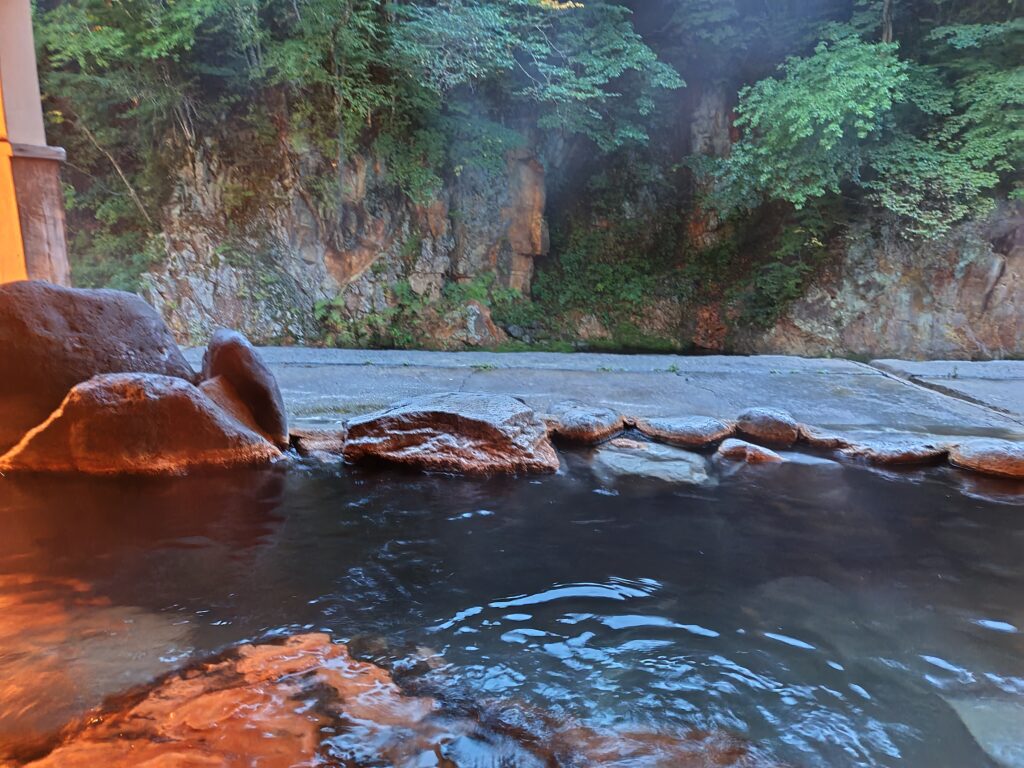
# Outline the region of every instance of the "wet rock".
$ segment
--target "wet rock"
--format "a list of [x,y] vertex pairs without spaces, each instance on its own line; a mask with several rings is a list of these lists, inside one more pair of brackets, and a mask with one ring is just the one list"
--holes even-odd
[[590,444],[602,442],[622,432],[625,427],[625,421],[622,415],[611,409],[599,406],[590,406],[572,401],[552,406],[552,417],[549,422],[553,435],[569,441]]
[[21,442],[0,458],[0,471],[75,472],[98,474],[180,474],[195,468],[264,464],[281,456],[274,446],[219,407],[197,387],[182,379],[152,374],[124,373],[100,375],[74,387],[57,409],[45,421],[27,433]]
[[659,418],[641,419],[636,422],[636,428],[647,436],[659,441],[679,446],[696,448],[708,446],[732,435],[735,431],[735,424],[710,417],[700,416],[684,416],[673,418]]
[[744,461],[748,463],[780,463],[784,461],[783,457],[771,450],[739,439],[730,438],[725,440],[718,449],[716,455],[728,459]]
[[783,411],[769,408],[755,407],[743,411],[737,418],[737,428],[740,433],[766,443],[786,447],[795,443],[800,434],[800,425],[791,415]]
[[1024,731],[1024,704],[1018,701],[995,698],[948,698],[944,697],[979,745],[998,765],[1008,768],[1019,768],[1024,765],[1024,744],[1021,740],[1021,735]]
[[72,387],[98,374],[122,372],[144,372],[168,375],[191,380],[194,374],[159,315],[136,295],[120,291],[71,289],[37,281],[26,281],[0,285],[0,453],[5,452],[21,439],[24,433],[44,420],[56,409]]
[[837,433],[815,426],[801,424],[799,428],[799,437],[800,441],[807,444],[816,449],[823,450],[835,450],[847,447],[851,444],[849,439]]
[[222,378],[251,415],[255,428],[281,449],[289,445],[287,419],[284,403],[275,377],[246,338],[239,333],[226,329],[218,329],[213,335],[204,354],[202,368],[202,380]]
[[597,452],[593,460],[593,466],[598,474],[610,479],[622,477],[647,477],[669,482],[695,484],[712,483],[706,459],[698,454],[678,448],[623,438],[617,438],[602,446]]
[[291,428],[290,437],[292,446],[304,457],[325,458],[340,458],[343,453],[347,435],[347,431],[344,427],[337,429],[323,429],[299,427]]
[[559,468],[558,457],[547,435],[547,428],[524,402],[511,396],[479,393],[445,393],[414,398],[388,409],[350,420],[347,424],[348,436],[344,451],[345,459],[353,462],[377,460],[428,470],[473,473],[553,472]]
[[[281,645],[245,645],[226,657],[168,677],[149,690],[113,703],[110,712],[88,721],[45,758],[29,765],[59,767],[165,765],[257,765],[273,768],[313,764],[327,728],[336,718],[343,731],[356,731],[363,740],[361,755],[350,755],[345,764],[369,763],[370,755],[389,758],[387,764],[397,764],[398,752],[414,749],[411,732],[405,746],[396,737],[403,728],[417,727],[434,709],[433,700],[404,698],[382,669],[350,659],[344,646],[330,643],[328,636],[312,634],[293,637]],[[429,746],[416,739],[416,747]],[[365,754],[366,760],[350,759]],[[381,738],[390,731],[391,739]]]
[[634,765],[655,768],[696,768],[700,766],[753,766],[759,763],[743,741],[723,733],[693,731],[679,735],[636,729],[629,731],[598,729],[517,708],[522,715],[504,718],[449,715],[433,697],[406,695],[382,668],[358,660],[324,634],[295,635],[282,643],[247,644],[217,658],[165,677],[154,684],[114,699],[107,707],[66,730],[64,740],[44,758],[28,764],[31,768],[125,768],[137,766],[256,766],[278,768],[326,763],[355,767],[366,766],[473,768],[482,765],[513,765],[523,768],[550,766]]
[[1024,443],[998,439],[977,438],[951,446],[949,450],[949,462],[956,466],[985,474],[1024,480]]
[[169,664],[161,658],[168,648],[188,646],[190,628],[167,614],[151,613],[136,607],[114,605],[84,582],[75,579],[41,578],[37,573],[7,573],[0,577],[0,765],[19,765],[31,755],[37,755],[64,725],[106,697],[130,685],[140,684],[170,670]]
[[879,464],[920,464],[936,462],[944,458],[950,449],[947,443],[911,435],[895,435],[866,438],[859,438],[853,443],[841,450],[842,455],[851,458],[858,458]]

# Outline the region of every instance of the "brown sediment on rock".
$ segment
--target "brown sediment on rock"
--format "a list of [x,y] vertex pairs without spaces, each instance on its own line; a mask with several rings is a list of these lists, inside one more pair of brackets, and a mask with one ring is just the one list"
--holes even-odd
[[547,434],[547,427],[524,402],[511,396],[479,393],[445,393],[414,398],[387,409],[350,420],[346,425],[348,433],[344,451],[345,459],[352,462],[375,460],[426,470],[477,474],[556,471],[560,463]]
[[850,439],[844,436],[826,429],[810,425],[801,424],[799,428],[799,441],[805,443],[813,448],[821,450],[835,450],[848,447],[851,443]]
[[321,455],[328,458],[341,458],[343,454],[348,431],[343,427],[332,429],[305,427],[293,427],[290,431],[290,438],[291,444],[299,454],[305,457],[316,457]]
[[863,459],[873,463],[886,465],[907,464],[922,464],[935,463],[945,459],[949,451],[949,443],[912,435],[894,435],[858,439],[839,451],[846,458]]
[[264,768],[288,768],[299,765],[393,766],[399,768],[432,765],[471,768],[485,758],[491,764],[535,768],[548,766],[639,765],[668,768],[765,765],[742,740],[725,734],[687,730],[680,734],[651,731],[598,729],[519,707],[506,708],[498,714],[455,715],[446,711],[434,697],[406,694],[381,667],[354,659],[344,645],[333,643],[327,634],[314,633],[294,636],[280,643],[247,644],[211,660],[164,677],[153,684],[110,700],[106,706],[66,728],[58,745],[47,756],[28,764],[31,768],[127,768],[131,766],[260,766]]
[[0,458],[0,471],[53,472],[78,472],[90,474],[181,474],[196,468],[218,468],[269,463],[281,455],[277,448],[223,410],[196,386],[180,378],[142,373],[102,374],[74,387],[60,405],[45,421],[27,433],[18,444]]
[[251,416],[253,428],[265,436],[279,448],[286,448],[289,443],[287,419],[283,399],[275,377],[246,338],[236,331],[221,328],[214,333],[204,354],[202,366],[202,380],[221,378],[229,385],[230,390]]
[[787,447],[795,443],[800,435],[800,424],[787,412],[771,408],[759,407],[747,408],[737,416],[736,423],[738,432],[743,435],[771,445]]
[[548,423],[554,436],[570,442],[593,444],[603,442],[621,433],[626,428],[626,421],[622,415],[612,409],[601,406],[592,406],[572,401],[557,404],[551,408],[551,414]]
[[42,422],[59,406],[71,388],[101,373],[140,372],[173,376],[191,381],[195,376],[160,316],[136,295],[120,291],[65,288],[40,281],[25,281],[0,285],[0,453],[6,452],[30,429]]
[[780,463],[786,461],[783,457],[771,450],[740,439],[728,438],[719,447],[715,454],[727,459],[743,461],[750,463]]
[[1024,442],[987,438],[974,438],[951,445],[949,449],[949,461],[954,466],[983,474],[1016,479],[1024,479]]
[[650,438],[676,446],[695,448],[706,447],[733,435],[736,429],[735,423],[704,416],[684,416],[676,417],[636,419],[635,426],[638,430]]

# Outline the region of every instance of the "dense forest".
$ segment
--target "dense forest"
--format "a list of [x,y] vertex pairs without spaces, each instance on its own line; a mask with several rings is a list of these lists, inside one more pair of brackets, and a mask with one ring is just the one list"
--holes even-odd
[[[430,344],[438,321],[472,302],[494,317],[505,348],[577,346],[591,325],[588,348],[731,348],[720,336],[769,329],[832,260],[870,232],[918,253],[1024,198],[1024,23],[1019,0],[434,0],[37,0],[36,35],[51,142],[67,147],[66,197],[75,281],[137,290],[164,265],[183,198],[182,164],[231,169],[218,188],[219,220],[208,257],[262,267],[270,294],[277,256],[260,232],[271,224],[267,209],[294,193],[315,221],[324,248],[348,266],[310,298],[316,334],[285,328],[276,337],[349,345],[406,346]],[[445,198],[441,231],[430,221],[436,203],[452,188],[500,186],[514,157],[543,172],[543,230],[532,233],[530,275],[519,281],[498,270],[433,267],[444,283],[425,288],[385,262],[412,262],[434,242],[466,230],[475,208]],[[354,236],[386,221],[389,254],[355,258]],[[359,308],[346,293],[349,280],[375,270],[384,276]],[[688,323],[726,329],[677,331]]]

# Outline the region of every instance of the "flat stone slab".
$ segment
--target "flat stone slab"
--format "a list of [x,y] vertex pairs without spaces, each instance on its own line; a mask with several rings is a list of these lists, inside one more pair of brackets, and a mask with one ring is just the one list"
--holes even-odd
[[[611,408],[628,417],[660,417],[674,415],[700,415],[730,420],[747,407],[765,405],[790,412],[798,421],[837,431],[891,430],[938,435],[971,435],[1024,439],[1024,418],[916,385],[864,363],[834,359],[814,359],[784,356],[724,356],[626,355],[581,353],[520,353],[393,351],[269,347],[258,350],[277,377],[291,420],[304,425],[335,425],[350,416],[376,410],[414,396],[449,391],[502,393],[520,397],[539,413],[550,412],[552,406],[568,399]],[[198,363],[203,350],[189,350],[187,358]],[[962,367],[988,364],[959,363]]]
[[935,390],[994,408],[1019,418],[1024,418],[1024,361],[989,361],[977,362],[955,361],[908,361],[884,359],[872,361],[871,365],[892,374]]
[[593,466],[596,473],[607,481],[623,478],[650,478],[666,482],[699,485],[714,483],[708,472],[707,460],[699,454],[679,448],[651,442],[642,442],[624,438],[619,438],[610,441],[597,450],[593,458]]

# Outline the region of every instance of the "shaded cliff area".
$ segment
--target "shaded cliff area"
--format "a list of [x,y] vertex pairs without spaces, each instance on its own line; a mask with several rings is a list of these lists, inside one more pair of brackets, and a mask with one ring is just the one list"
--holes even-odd
[[201,343],[219,326],[237,327],[255,341],[329,346],[784,353],[808,355],[991,358],[1024,356],[1024,23],[1018,1],[950,4],[935,0],[611,1],[497,0],[385,3],[374,0],[181,0],[173,6],[145,0],[135,10],[94,0],[45,0],[36,17],[51,142],[68,147],[67,206],[75,282],[137,290],[158,308],[182,343]]

